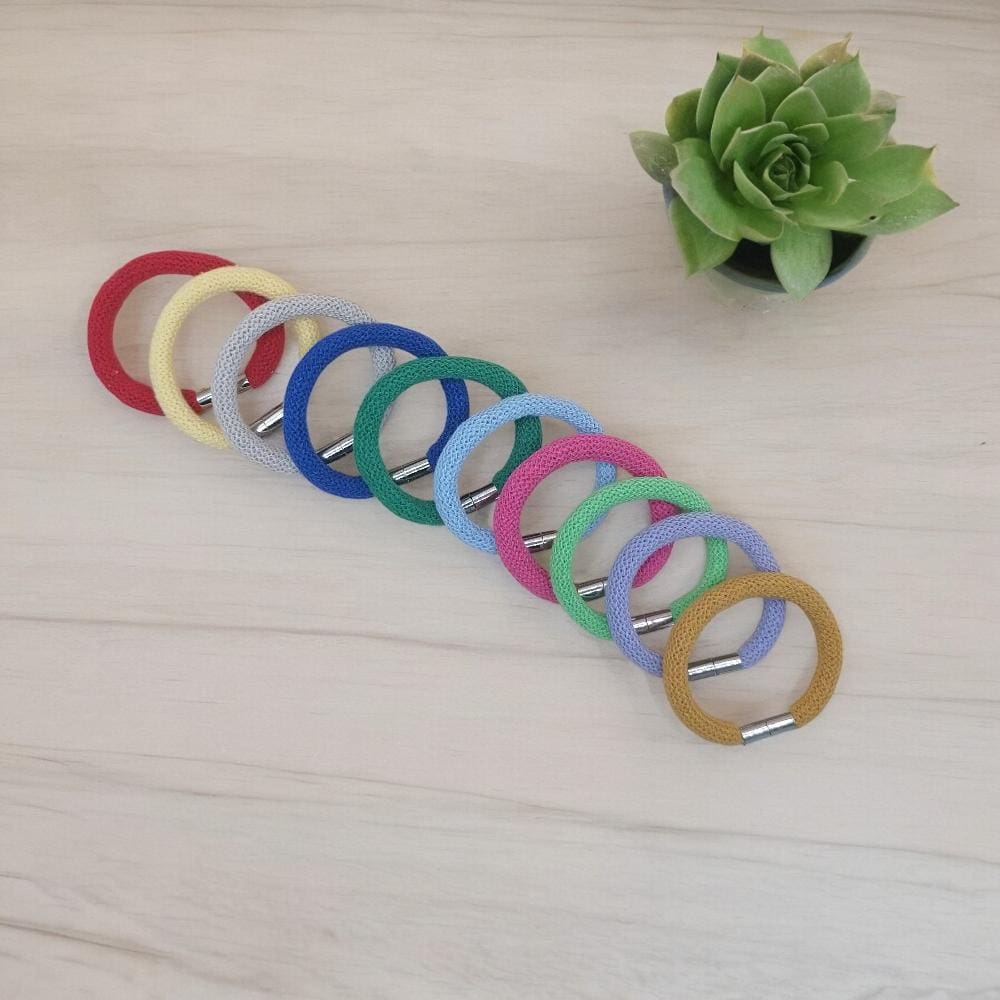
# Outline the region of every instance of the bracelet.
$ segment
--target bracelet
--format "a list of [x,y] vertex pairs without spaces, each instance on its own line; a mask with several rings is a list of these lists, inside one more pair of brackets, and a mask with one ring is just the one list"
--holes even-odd
[[[284,436],[289,455],[297,468],[314,486],[328,493],[350,499],[367,499],[373,495],[361,476],[343,473],[332,469],[317,455],[310,437],[307,422],[307,410],[309,399],[322,372],[340,356],[353,349],[380,346],[397,349],[418,357],[443,357],[446,353],[435,341],[423,334],[407,328],[384,323],[364,323],[347,327],[320,340],[299,362],[288,381],[284,403]],[[426,471],[430,469],[448,438],[469,413],[469,398],[464,382],[453,379],[440,379],[447,409],[444,430],[428,451]],[[402,482],[416,476],[411,473],[400,478]]]
[[[693,602],[670,633],[663,659],[663,679],[667,696],[674,711],[682,723],[704,739],[721,744],[735,745],[752,742],[806,725],[822,711],[835,690],[842,664],[842,638],[835,618],[820,593],[802,581],[782,573],[754,573],[744,576],[732,578],[706,592]],[[688,676],[688,659],[698,636],[711,619],[721,611],[747,598],[768,598],[790,601],[801,608],[812,624],[817,646],[817,658],[812,679],[804,694],[792,704],[787,713],[742,726],[720,719],[705,712],[693,699]]]
[[[105,387],[123,403],[144,413],[163,415],[151,386],[134,378],[124,370],[114,346],[114,329],[117,316],[128,297],[139,285],[156,276],[165,275],[193,276],[215,268],[233,266],[231,261],[215,255],[190,251],[160,251],[140,255],[120,267],[102,284],[92,302],[88,319],[87,338],[88,351],[94,372]],[[246,366],[245,373],[248,385],[255,388],[266,382],[278,366],[284,349],[284,329],[276,328],[261,338]],[[196,412],[210,403],[200,401],[194,390],[183,389],[182,394],[189,407]],[[236,292],[251,310],[265,302],[262,297],[248,292]]]
[[[559,601],[573,620],[597,637],[610,639],[611,635],[605,616],[588,607],[572,579],[572,562],[575,549],[589,527],[597,517],[619,504],[634,500],[660,499],[671,503],[682,511],[706,511],[710,509],[706,500],[692,488],[677,481],[659,477],[637,477],[602,488],[583,501],[562,525],[553,544],[549,570],[554,591]],[[727,544],[721,539],[706,538],[706,563],[699,583],[685,595],[671,603],[670,612],[675,620],[698,594],[724,579],[728,566]]]
[[[497,501],[492,522],[497,551],[505,567],[519,583],[534,595],[550,602],[557,602],[548,573],[533,557],[520,534],[521,515],[526,502],[536,487],[551,473],[574,462],[587,461],[607,462],[635,476],[665,477],[664,471],[652,457],[630,442],[604,434],[576,434],[549,442],[518,467],[507,481]],[[652,579],[665,564],[671,552],[667,545],[656,550],[635,574],[636,583],[640,585]],[[650,500],[649,505],[651,520],[658,521],[675,513],[678,508],[661,500]]]
[[[330,295],[298,294],[270,300],[252,311],[236,327],[222,346],[212,379],[212,395],[216,420],[232,447],[253,461],[279,472],[292,474],[298,470],[287,452],[266,442],[251,430],[240,414],[237,399],[237,377],[244,355],[272,326],[306,316],[322,316],[334,318],[344,324],[374,323],[374,319],[362,308],[346,300]],[[392,370],[396,363],[391,349],[375,346],[370,348],[373,371],[376,379]]]
[[[446,445],[437,464],[434,480],[434,496],[438,513],[451,532],[462,541],[475,548],[488,553],[497,553],[497,546],[492,531],[474,524],[468,516],[458,491],[459,471],[472,450],[494,431],[507,422],[528,416],[557,418],[580,432],[599,435],[604,429],[591,414],[572,401],[554,396],[525,393],[504,400],[476,414],[462,425]],[[614,482],[617,473],[613,464],[599,463],[597,467],[595,489]],[[473,510],[490,503],[499,493],[498,488],[479,497]],[[503,487],[503,482],[494,482],[495,487]]]
[[[502,366],[478,359],[446,356],[420,359],[408,362],[375,383],[364,398],[357,412],[354,428],[355,456],[358,469],[372,493],[385,507],[398,516],[418,524],[439,525],[443,523],[434,501],[416,498],[402,490],[393,479],[382,458],[379,443],[379,432],[386,410],[407,389],[421,382],[446,378],[477,382],[491,389],[502,399],[521,396],[527,391],[518,377]],[[506,463],[493,477],[491,482],[498,492],[514,468],[542,444],[541,422],[534,415],[516,419],[513,447]],[[450,444],[468,424],[467,420],[450,435],[437,460],[428,459],[431,466],[439,469]]]
[[[684,538],[697,537],[724,539],[737,545],[744,551],[757,571],[778,572],[780,568],[764,539],[750,526],[734,518],[714,513],[697,512],[681,514],[653,524],[636,535],[622,548],[609,573],[605,593],[606,617],[613,639],[628,658],[648,673],[658,675],[662,673],[662,657],[642,643],[632,623],[629,606],[630,591],[638,579],[639,567],[661,548]],[[689,677],[696,679],[752,666],[765,657],[777,640],[784,625],[785,608],[784,601],[769,599],[764,602],[760,619],[752,635],[736,653],[703,661],[688,668]]]
[[[173,353],[178,334],[187,316],[201,303],[217,294],[227,291],[253,291],[270,299],[295,294],[295,289],[284,280],[262,269],[246,267],[230,266],[207,271],[188,280],[169,300],[159,316],[153,332],[149,357],[151,384],[157,400],[164,413],[173,424],[197,441],[215,448],[225,449],[229,445],[222,429],[191,410],[182,396],[173,371]],[[304,353],[319,336],[319,326],[314,319],[301,318],[291,321],[290,326],[295,333],[300,352]]]

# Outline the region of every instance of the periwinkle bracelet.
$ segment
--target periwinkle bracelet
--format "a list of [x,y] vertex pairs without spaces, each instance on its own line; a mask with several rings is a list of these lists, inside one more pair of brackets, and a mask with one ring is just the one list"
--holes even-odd
[[[557,418],[580,432],[598,434],[604,429],[593,416],[573,401],[555,396],[525,393],[504,400],[475,414],[461,426],[447,443],[438,461],[434,478],[435,505],[442,520],[453,534],[468,545],[488,553],[497,553],[497,546],[491,531],[472,523],[458,490],[458,481],[461,468],[473,449],[494,431],[511,420],[517,421],[527,416]],[[616,476],[615,465],[604,462],[597,464],[595,489],[613,482]],[[487,505],[497,497],[503,484],[494,482],[493,489],[488,488],[479,495],[474,509]]]
[[[270,299],[295,294],[295,289],[283,279],[259,268],[229,266],[204,272],[188,280],[168,301],[157,320],[151,340],[149,357],[151,384],[157,400],[165,415],[174,425],[199,442],[220,449],[228,448],[228,441],[220,427],[192,411],[179,389],[173,370],[173,352],[177,336],[186,318],[199,304],[221,292],[251,291]],[[311,317],[292,320],[290,327],[295,333],[300,353],[304,353],[319,338],[320,328]]]
[[[737,545],[744,551],[757,571],[778,572],[779,567],[764,539],[750,526],[734,518],[711,512],[691,512],[677,515],[655,523],[638,533],[622,548],[609,573],[604,595],[607,622],[613,639],[628,658],[648,673],[658,675],[662,673],[662,656],[651,650],[640,641],[630,616],[629,596],[641,570],[657,552],[679,540],[691,537],[724,539]],[[696,679],[752,666],[765,657],[777,640],[784,625],[785,605],[781,600],[766,600],[758,623],[752,635],[735,654],[703,660],[688,667],[689,677]]]
[[[605,616],[588,607],[572,579],[572,562],[576,547],[594,521],[616,505],[634,500],[662,499],[685,511],[706,511],[710,509],[706,499],[686,484],[660,477],[637,477],[602,488],[583,501],[562,525],[553,544],[549,570],[554,591],[560,603],[574,621],[597,637],[611,639],[611,634]],[[707,538],[705,567],[698,584],[684,596],[673,601],[670,608],[673,619],[701,592],[724,579],[728,566],[728,553],[725,540]]]
[[[295,464],[286,452],[262,440],[246,423],[240,414],[237,399],[237,375],[244,356],[265,332],[277,324],[307,316],[322,316],[334,318],[345,324],[373,323],[374,319],[365,310],[353,303],[335,296],[300,293],[295,295],[273,299],[257,307],[238,324],[221,347],[212,380],[212,396],[217,421],[230,444],[249,459],[275,471],[291,474],[297,471]],[[376,379],[392,370],[395,365],[394,353],[386,347],[372,346],[370,350],[373,370]]]
[[[88,319],[87,344],[93,370],[103,384],[115,397],[132,408],[155,415],[163,414],[152,387],[132,377],[124,369],[114,347],[114,329],[117,316],[128,297],[139,285],[152,278],[163,275],[194,276],[211,269],[233,266],[232,262],[216,255],[190,251],[168,250],[143,254],[122,265],[103,283],[92,301]],[[280,361],[284,346],[284,328],[274,328],[261,337],[246,365],[245,378],[239,385],[240,391],[260,386],[272,375]],[[199,392],[184,388],[181,393],[188,405],[196,412],[211,404],[211,395],[205,388]],[[238,295],[251,310],[266,301],[262,296],[239,290]]]
[[[819,593],[802,581],[782,573],[755,573],[729,579],[705,592],[690,605],[670,633],[663,659],[663,680],[668,699],[679,720],[696,734],[709,741],[731,745],[746,744],[806,725],[820,713],[832,696],[840,674],[843,651],[840,630],[830,609]],[[812,679],[804,694],[795,701],[786,713],[741,726],[710,715],[695,702],[690,686],[688,660],[698,636],[716,614],[747,598],[773,599],[795,603],[803,610],[813,627],[817,646],[817,658]]]
[[[665,476],[664,471],[652,457],[632,443],[609,435],[581,433],[557,439],[546,444],[522,463],[512,474],[498,497],[493,513],[492,525],[497,551],[505,567],[520,584],[537,597],[552,602],[557,602],[548,573],[532,556],[520,533],[523,508],[536,487],[548,476],[557,470],[575,462],[590,461],[610,463],[634,476]],[[635,582],[640,585],[652,579],[665,564],[670,554],[669,546],[655,551],[637,573]],[[649,500],[650,518],[657,521],[676,513],[677,508],[661,500]]]
[[[300,361],[292,373],[286,389],[283,424],[286,446],[294,464],[306,479],[320,490],[349,499],[368,499],[373,495],[361,476],[346,474],[330,468],[314,449],[307,426],[307,410],[309,399],[322,372],[339,357],[352,349],[376,347],[395,348],[418,357],[444,357],[445,351],[430,337],[411,329],[384,323],[363,323],[347,327],[320,340]],[[463,380],[440,379],[447,409],[444,429],[427,453],[426,464],[418,463],[421,469],[430,469],[448,438],[469,413],[469,396]],[[397,481],[405,481],[418,475],[404,469]]]
[[[393,479],[382,458],[379,443],[379,432],[385,412],[405,390],[421,382],[444,378],[455,378],[477,382],[491,389],[503,400],[507,397],[521,398],[526,388],[519,378],[502,366],[478,359],[447,356],[419,359],[406,363],[382,378],[372,386],[359,407],[354,424],[355,458],[359,471],[373,494],[393,513],[414,523],[439,525],[443,523],[434,501],[419,499],[404,492]],[[491,479],[491,486],[498,491],[515,467],[542,444],[541,424],[536,416],[521,414],[515,421],[514,443],[508,461]],[[461,436],[470,421],[466,420],[453,433],[432,465],[439,468],[456,436]]]

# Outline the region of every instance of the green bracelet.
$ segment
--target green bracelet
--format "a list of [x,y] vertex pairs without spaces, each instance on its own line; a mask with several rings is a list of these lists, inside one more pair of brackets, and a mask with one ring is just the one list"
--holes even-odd
[[[662,477],[635,477],[599,489],[581,503],[559,529],[552,548],[549,571],[554,592],[560,603],[574,621],[599,638],[611,639],[611,634],[605,615],[590,608],[579,594],[572,576],[572,565],[575,549],[593,522],[617,505],[634,500],[662,500],[672,504],[684,512],[703,512],[711,509],[704,497],[687,485]],[[726,541],[720,538],[705,538],[706,563],[698,584],[686,594],[672,602],[670,610],[675,621],[687,606],[703,592],[725,579],[728,567],[728,551]]]
[[[392,403],[407,389],[421,382],[454,379],[477,382],[491,389],[501,398],[522,394],[528,391],[520,379],[503,366],[478,359],[452,356],[433,356],[415,359],[398,367],[375,382],[364,398],[357,413],[354,426],[354,454],[358,470],[373,495],[388,509],[400,517],[419,524],[438,525],[444,524],[433,501],[416,498],[400,489],[384,462],[379,447],[379,433],[384,417]],[[516,420],[513,446],[507,462],[493,477],[492,483],[499,490],[516,467],[542,445],[541,420],[532,416]],[[428,469],[436,462],[437,454],[428,456]]]

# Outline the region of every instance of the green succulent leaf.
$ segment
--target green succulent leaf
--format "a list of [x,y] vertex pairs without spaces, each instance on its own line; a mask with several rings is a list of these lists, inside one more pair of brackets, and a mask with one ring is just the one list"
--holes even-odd
[[887,139],[894,120],[894,114],[888,113],[844,115],[828,118],[825,123],[829,136],[823,151],[824,155],[838,159],[846,163],[864,159],[872,155]]
[[720,166],[724,172],[732,168],[733,162],[738,162],[747,170],[759,160],[765,147],[773,141],[784,141],[793,138],[792,134],[787,132],[782,122],[769,122],[751,129],[739,129],[733,136],[720,161]]
[[826,67],[846,62],[851,58],[846,50],[852,36],[846,35],[843,39],[825,46],[808,57],[802,64],[800,70],[802,80],[804,81]]
[[675,147],[679,165],[689,160],[698,159],[704,160],[714,167],[715,161],[707,141],[701,138],[693,137],[676,143]]
[[747,175],[737,160],[733,166],[733,177],[738,191],[750,206],[765,210],[773,210],[774,205],[764,192],[759,189]]
[[831,205],[835,204],[843,194],[851,180],[847,170],[839,161],[824,158],[816,162],[812,167],[810,177],[811,182],[821,190],[826,204]]
[[915,228],[957,207],[957,203],[938,187],[931,178],[925,176],[914,190],[904,197],[884,206],[877,219],[861,226],[850,226],[842,227],[847,231],[865,235],[889,235]]
[[827,127],[820,122],[800,126],[795,129],[795,135],[799,137],[814,156],[828,143],[829,135]]
[[739,61],[737,57],[718,52],[714,67],[701,91],[696,111],[696,122],[697,134],[705,139],[709,137],[716,108],[723,93],[736,73]]
[[699,88],[681,94],[675,97],[668,106],[665,116],[665,126],[672,141],[677,142],[697,135],[696,115],[701,89]]
[[765,118],[765,108],[763,95],[753,83],[739,76],[734,76],[719,100],[711,126],[710,143],[713,155],[719,160],[738,128],[751,128],[764,124]]
[[847,61],[828,66],[813,74],[804,84],[815,92],[829,117],[862,112],[869,107],[871,93],[868,79],[861,66],[859,56],[856,54]]
[[788,210],[794,209],[794,200],[802,198],[808,195],[821,190],[819,187],[811,183],[806,183],[795,192],[788,195],[787,201],[792,208]]
[[760,57],[768,63],[780,64],[797,73],[798,67],[793,55],[783,41],[765,36],[762,29],[758,35],[743,40],[743,55],[751,54]]
[[765,104],[765,117],[769,120],[774,117],[774,111],[781,102],[786,97],[801,85],[798,75],[783,65],[776,63],[768,66],[752,80],[764,96]]
[[695,216],[680,197],[676,197],[670,202],[669,215],[685,263],[686,271],[689,276],[702,271],[714,268],[729,258],[737,246],[737,241],[724,238],[711,230]]
[[803,225],[838,230],[848,230],[877,220],[886,201],[862,182],[852,181],[847,186],[838,200],[833,204],[827,204],[823,190],[794,199],[794,219]]
[[802,86],[786,97],[776,109],[773,116],[775,120],[782,121],[792,130],[804,125],[824,122],[827,116],[824,106],[815,92],[807,86]]
[[867,112],[872,114],[885,113],[895,113],[897,105],[898,96],[886,91],[880,90],[872,93]]
[[732,191],[714,163],[696,155],[683,160],[671,175],[671,182],[677,194],[684,200],[691,212],[712,231],[730,240],[749,239],[767,244],[780,236],[784,217],[773,211],[767,212],[738,204]]
[[882,198],[885,203],[895,201],[907,195],[918,185],[925,174],[933,149],[911,145],[884,145],[867,158],[851,164],[851,176],[857,180],[865,183]]
[[631,133],[629,138],[637,160],[649,176],[661,184],[669,182],[670,172],[679,163],[675,147],[667,136],[647,131],[637,131]]
[[783,201],[800,191],[802,187],[808,183],[810,171],[808,150],[799,143],[780,146],[762,158],[758,166],[763,168],[760,171],[760,186],[772,201]]
[[771,244],[771,260],[776,274],[783,287],[794,299],[802,299],[817,287],[828,274],[832,258],[832,235],[830,230],[789,224],[785,228],[780,238]]

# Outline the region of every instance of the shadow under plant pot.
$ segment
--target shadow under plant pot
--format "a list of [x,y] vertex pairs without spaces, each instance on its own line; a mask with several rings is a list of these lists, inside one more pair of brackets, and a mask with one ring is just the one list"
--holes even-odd
[[[770,293],[787,294],[777,277],[771,262],[769,246],[742,239],[729,259],[715,268],[718,273],[743,286]],[[860,262],[869,250],[873,238],[851,233],[832,231],[832,258],[829,271],[818,287],[824,287],[837,281]],[[664,196],[667,206],[675,195],[669,185],[664,185]]]

